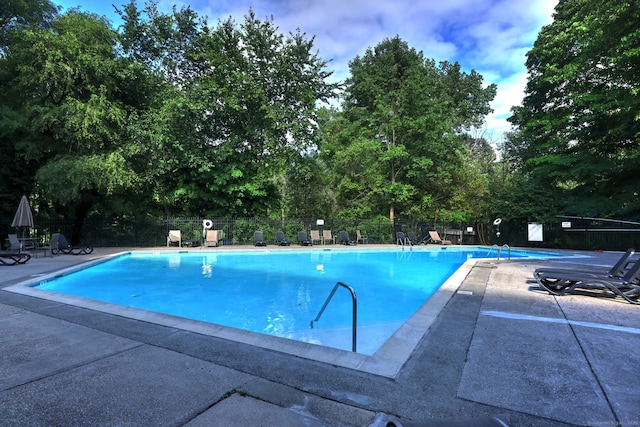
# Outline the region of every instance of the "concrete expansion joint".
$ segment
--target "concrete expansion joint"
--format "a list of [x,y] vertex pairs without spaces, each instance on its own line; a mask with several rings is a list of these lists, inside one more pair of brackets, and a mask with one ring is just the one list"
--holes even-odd
[[236,394],[242,394],[235,388],[225,393],[217,400],[213,402],[209,405],[200,411],[196,413],[188,419],[183,420],[183,424],[187,424],[193,421],[215,407],[217,405],[224,401],[230,397]]
[[585,361],[596,383],[605,399],[607,405],[616,419],[616,425],[622,425],[618,419],[616,414],[615,403],[611,401],[606,385],[602,383],[601,379],[596,368],[589,357],[588,352],[585,348],[585,346],[578,335],[574,326],[567,315],[567,314],[558,300],[559,296],[554,296],[554,299],[562,315],[566,321],[578,347],[582,353]]

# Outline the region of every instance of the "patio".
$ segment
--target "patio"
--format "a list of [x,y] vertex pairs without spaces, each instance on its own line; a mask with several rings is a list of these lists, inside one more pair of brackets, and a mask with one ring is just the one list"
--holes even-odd
[[[539,290],[531,274],[536,267],[553,262],[528,260],[480,262],[471,270],[399,373],[392,379],[206,335],[9,292],[6,287],[116,251],[99,248],[90,256],[62,256],[32,259],[25,265],[0,268],[0,347],[0,405],[3,409],[2,426],[71,425],[240,425],[385,426],[389,420],[404,425],[446,425],[433,420],[500,418],[510,426],[607,425],[640,426],[640,407],[635,380],[640,354],[640,308],[617,299],[579,295],[555,297]],[[584,252],[588,256],[571,262],[610,265],[621,254]]]

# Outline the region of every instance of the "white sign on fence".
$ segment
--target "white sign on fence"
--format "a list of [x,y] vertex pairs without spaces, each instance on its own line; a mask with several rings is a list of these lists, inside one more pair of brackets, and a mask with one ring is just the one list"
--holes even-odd
[[531,241],[535,241],[542,242],[543,240],[543,225],[539,223],[528,223],[528,240]]

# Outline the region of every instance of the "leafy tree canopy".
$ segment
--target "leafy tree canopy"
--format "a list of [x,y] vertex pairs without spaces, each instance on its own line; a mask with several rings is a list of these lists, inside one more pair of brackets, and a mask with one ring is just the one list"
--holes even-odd
[[281,34],[272,19],[259,20],[251,10],[239,24],[230,18],[211,26],[187,6],[162,14],[154,1],[140,9],[134,0],[119,9],[123,24],[116,32],[105,18],[75,10],[60,15],[47,8],[49,3],[22,2],[13,5],[39,5],[40,18],[31,20],[28,7],[1,22],[8,36],[0,63],[0,143],[11,160],[10,175],[19,170],[20,191],[39,195],[42,209],[75,221],[78,234],[84,219],[95,212],[103,216],[152,215],[264,216],[329,216],[380,218],[380,214],[397,212],[405,217],[462,220],[479,216],[487,193],[492,151],[484,139],[469,137],[469,130],[480,125],[497,90],[474,71],[463,73],[461,64],[429,60],[398,37],[385,40],[351,62],[342,111],[318,108],[318,102],[334,97],[340,85],[326,82],[331,74],[304,32]]
[[466,159],[470,152],[465,150],[463,132],[481,124],[484,118],[490,111],[489,102],[495,97],[496,85],[484,87],[482,76],[474,71],[468,73],[462,72],[460,64],[445,62],[436,65],[435,61],[426,58],[398,37],[383,41],[350,62],[351,76],[347,81],[343,109],[345,122],[340,131],[323,148],[332,158],[332,166],[345,162],[345,175],[339,176],[338,191],[345,194],[339,199],[352,200],[370,197],[369,212],[381,214],[380,205],[385,206],[393,220],[396,209],[402,215],[417,217],[455,210],[455,196],[465,192],[464,186],[471,181],[463,177],[468,173]]
[[324,70],[327,64],[313,50],[313,40],[299,32],[286,36],[280,33],[272,20],[260,21],[251,10],[241,25],[230,19],[220,22],[216,28],[210,28],[188,9],[174,10],[172,17],[160,14],[153,3],[140,12],[132,2],[122,13],[125,22],[122,43],[126,55],[142,62],[159,80],[161,89],[156,92],[155,107],[147,111],[135,127],[149,151],[159,156],[155,191],[159,200],[173,208],[186,207],[189,211],[223,216],[265,215],[280,208],[280,195],[273,176],[285,173],[289,166],[301,153],[317,144],[316,102],[331,97],[336,86],[325,81],[331,74]]
[[11,32],[16,32],[26,28],[37,26],[47,26],[53,19],[57,11],[56,6],[48,0],[11,0],[0,3],[0,53],[4,51],[8,45]]
[[576,215],[634,217],[640,216],[640,202],[634,178],[639,173],[640,99],[640,10],[634,2],[615,0],[559,0],[553,23],[543,28],[528,56],[527,65],[530,74],[522,107],[515,107],[510,120],[517,130],[510,136],[506,149],[507,156],[523,167],[523,171],[530,174],[530,179],[550,193],[558,193],[565,202],[563,213]]
[[[22,173],[25,190],[39,193],[55,210],[76,219],[77,229],[90,212],[100,210],[107,215],[112,206],[135,213],[160,209],[166,214],[201,214],[226,216],[263,215],[281,206],[278,181],[304,153],[317,145],[316,102],[332,97],[337,85],[327,83],[326,63],[313,50],[313,39],[300,32],[282,35],[271,20],[261,21],[250,11],[241,25],[229,19],[212,28],[187,6],[168,14],[160,13],[154,1],[139,9],[133,0],[119,11],[124,23],[119,34],[111,28],[107,19],[74,10],[55,16],[45,3],[22,1],[0,10],[3,28],[21,28],[12,35],[7,55],[0,62],[2,85],[0,136]],[[42,18],[30,26],[24,24],[32,21],[32,5]]]
[[94,15],[71,11],[54,19],[49,28],[37,27],[25,28],[16,35],[6,58],[2,63],[2,73],[6,78],[6,88],[2,102],[3,109],[2,135],[12,141],[17,159],[30,166],[23,174],[29,173],[46,199],[63,209],[80,224],[96,201],[122,189],[124,183],[131,184],[134,180],[122,153],[125,146],[123,130],[128,120],[128,106],[123,103],[122,90],[128,77],[126,64],[116,58],[116,35],[105,20]]

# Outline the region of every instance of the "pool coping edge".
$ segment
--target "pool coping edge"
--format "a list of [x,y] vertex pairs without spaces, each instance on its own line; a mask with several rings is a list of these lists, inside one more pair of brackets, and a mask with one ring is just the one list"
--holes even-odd
[[219,338],[267,349],[307,359],[389,378],[395,378],[422,339],[427,333],[444,307],[456,292],[476,262],[487,260],[483,258],[468,258],[419,309],[372,355],[367,355],[279,337],[239,329],[121,305],[78,297],[35,288],[34,282],[52,279],[135,251],[125,251],[96,259],[85,263],[33,278],[5,288],[3,290],[27,296],[101,312],[117,316]]

